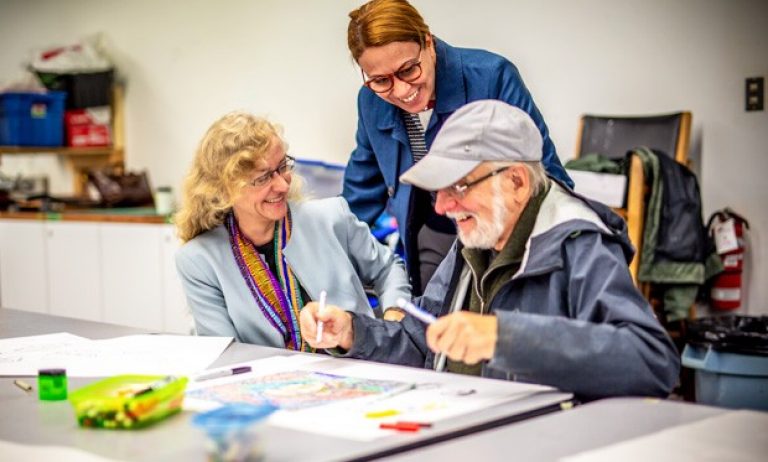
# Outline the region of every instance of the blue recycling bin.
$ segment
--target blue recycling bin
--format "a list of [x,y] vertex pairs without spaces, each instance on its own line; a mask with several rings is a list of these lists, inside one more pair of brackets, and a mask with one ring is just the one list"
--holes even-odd
[[682,355],[682,365],[695,370],[695,379],[696,401],[700,403],[731,408],[746,408],[768,411],[768,317],[730,316],[706,318],[689,323],[687,342]]

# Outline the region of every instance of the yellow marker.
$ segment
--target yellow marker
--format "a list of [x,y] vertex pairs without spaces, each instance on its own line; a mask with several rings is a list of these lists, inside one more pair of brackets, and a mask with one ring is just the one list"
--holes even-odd
[[370,418],[372,419],[388,417],[394,416],[400,414],[400,411],[389,409],[391,410],[385,410],[366,413],[365,416],[366,418]]

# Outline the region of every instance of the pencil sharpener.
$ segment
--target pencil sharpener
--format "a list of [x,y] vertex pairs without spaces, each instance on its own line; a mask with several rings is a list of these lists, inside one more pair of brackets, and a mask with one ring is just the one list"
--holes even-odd
[[40,369],[38,372],[38,383],[39,399],[46,401],[58,401],[67,399],[68,386],[67,383],[66,369]]

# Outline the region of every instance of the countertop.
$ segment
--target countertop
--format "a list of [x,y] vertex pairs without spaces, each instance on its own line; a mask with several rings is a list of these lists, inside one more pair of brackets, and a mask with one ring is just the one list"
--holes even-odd
[[24,211],[14,212],[4,211],[0,211],[0,219],[44,220],[53,221],[70,221],[105,222],[128,223],[139,223],[160,224],[171,223],[171,215],[158,215],[153,207],[142,207],[140,208],[115,208],[81,209],[66,210],[61,212],[46,212]]

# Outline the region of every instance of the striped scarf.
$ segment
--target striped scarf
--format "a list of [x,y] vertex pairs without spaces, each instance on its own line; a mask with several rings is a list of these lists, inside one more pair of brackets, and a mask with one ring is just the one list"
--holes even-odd
[[228,214],[226,225],[229,232],[232,251],[239,269],[257,305],[272,327],[280,333],[285,342],[285,347],[292,350],[311,351],[309,345],[302,339],[299,327],[299,313],[304,304],[301,296],[299,284],[285,260],[283,250],[291,235],[291,216],[289,210],[285,218],[275,223],[274,246],[277,278],[272,272],[253,244],[241,231],[233,213]]

